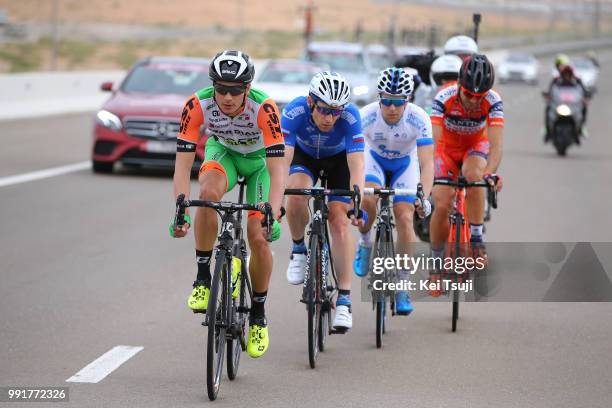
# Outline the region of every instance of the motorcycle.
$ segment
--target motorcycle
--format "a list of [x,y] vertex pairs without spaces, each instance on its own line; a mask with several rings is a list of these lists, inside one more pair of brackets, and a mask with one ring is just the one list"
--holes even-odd
[[559,156],[565,156],[568,147],[575,143],[580,144],[581,131],[583,123],[583,110],[586,96],[580,86],[570,86],[556,85],[551,88],[550,93],[543,91],[543,96],[548,100],[547,127],[549,133],[547,140],[551,140]]

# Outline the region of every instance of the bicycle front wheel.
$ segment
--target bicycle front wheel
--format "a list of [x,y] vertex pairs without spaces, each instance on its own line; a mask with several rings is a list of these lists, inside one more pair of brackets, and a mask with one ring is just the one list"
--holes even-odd
[[207,349],[207,389],[209,400],[215,400],[218,394],[223,366],[226,338],[226,333],[228,325],[228,309],[227,288],[230,263],[227,258],[226,251],[220,249],[217,253],[215,269],[212,281],[207,311],[208,334]]
[[[231,315],[232,332],[227,341],[227,372],[229,380],[234,380],[237,374],[240,360],[241,352],[246,350],[247,323],[250,306],[249,307],[250,296],[249,292],[250,284],[246,281],[249,280],[246,269],[245,260],[241,258],[241,265],[239,278],[240,284],[240,289],[237,298],[232,300]],[[234,256],[242,257],[239,254]]]
[[306,289],[306,300],[308,320],[308,341],[309,361],[310,367],[314,369],[316,365],[316,360],[319,350],[318,344],[319,336],[321,311],[320,290],[319,280],[321,275],[321,247],[320,242],[316,236],[311,238],[309,259],[310,259]]

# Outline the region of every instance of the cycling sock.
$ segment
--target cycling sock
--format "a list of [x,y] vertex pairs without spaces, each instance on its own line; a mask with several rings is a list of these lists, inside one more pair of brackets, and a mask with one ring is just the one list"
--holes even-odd
[[364,233],[360,233],[361,239],[360,244],[366,247],[371,247],[372,245],[370,235],[370,231],[368,231]]
[[307,249],[303,237],[298,240],[293,240],[292,254],[293,253],[305,254],[307,253]]
[[198,270],[196,279],[200,281],[204,281],[207,286],[210,286],[211,278],[210,270],[210,266],[212,255],[213,250],[207,251],[201,251],[196,249],[196,259]]
[[341,305],[347,306],[351,306],[350,291],[351,290],[347,290],[339,289],[338,297],[336,301],[336,305],[339,306],[343,306]]
[[252,319],[263,319],[265,316],[265,310],[264,306],[267,296],[267,290],[263,292],[257,292],[253,291],[253,295],[252,302],[251,311],[250,315]]
[[483,224],[474,224],[470,223],[470,232],[471,236],[470,241],[473,242],[482,242],[483,230]]

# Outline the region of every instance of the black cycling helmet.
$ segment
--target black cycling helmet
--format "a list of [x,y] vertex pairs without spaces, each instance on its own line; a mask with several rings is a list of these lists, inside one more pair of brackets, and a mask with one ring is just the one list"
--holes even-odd
[[210,64],[209,71],[209,77],[213,82],[220,81],[232,82],[246,84],[252,82],[255,72],[254,66],[248,54],[239,51],[229,50],[225,50],[215,55]]
[[474,54],[466,59],[461,66],[459,78],[459,84],[468,91],[477,94],[482,94],[490,90],[493,86],[495,77],[493,65],[484,54]]

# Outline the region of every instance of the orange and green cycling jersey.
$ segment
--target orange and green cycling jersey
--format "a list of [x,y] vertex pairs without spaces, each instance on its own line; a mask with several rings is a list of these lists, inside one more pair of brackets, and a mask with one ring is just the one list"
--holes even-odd
[[266,157],[284,157],[284,140],[280,125],[280,117],[276,103],[262,91],[251,88],[245,100],[243,111],[235,117],[231,117],[223,113],[215,101],[214,96],[214,88],[210,86],[199,90],[187,100],[181,115],[180,129],[177,139],[177,152],[195,152],[195,147],[201,136],[201,127],[205,129],[207,134],[230,151],[244,155],[256,154],[260,156],[263,152]]

